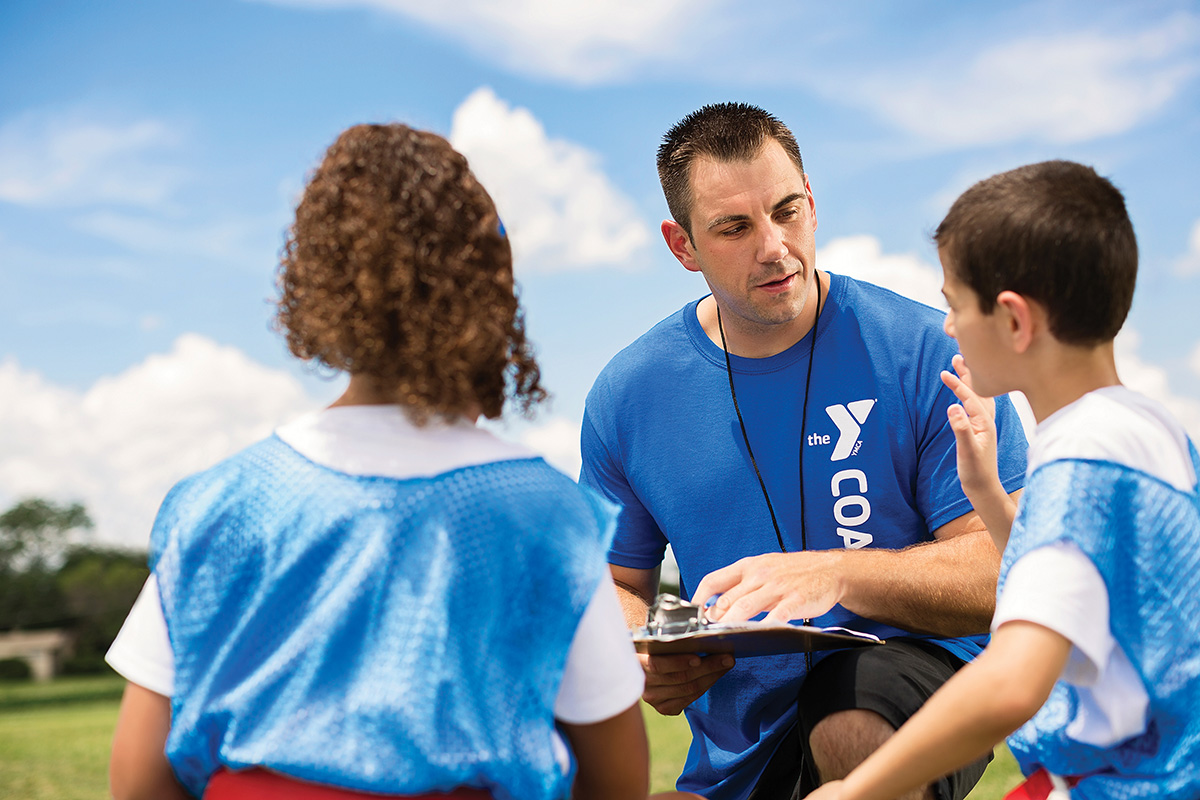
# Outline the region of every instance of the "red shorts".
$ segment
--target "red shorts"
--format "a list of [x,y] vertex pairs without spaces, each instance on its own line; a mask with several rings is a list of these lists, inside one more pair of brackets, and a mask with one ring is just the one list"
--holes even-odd
[[438,793],[415,795],[381,795],[300,781],[262,769],[254,769],[236,772],[222,769],[213,775],[204,794],[204,800],[380,800],[387,797],[408,800],[493,800],[492,795],[482,790],[465,788],[446,793]]
[[1068,790],[1078,783],[1079,777],[1061,777],[1056,780],[1044,769],[1040,769],[1028,777],[1024,782],[1005,795],[1005,800],[1047,800],[1057,789],[1059,797],[1063,796],[1063,790]]

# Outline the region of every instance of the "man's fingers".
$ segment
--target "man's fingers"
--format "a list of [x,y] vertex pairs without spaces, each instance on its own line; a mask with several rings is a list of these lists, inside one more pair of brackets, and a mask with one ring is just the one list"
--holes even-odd
[[793,620],[810,619],[815,616],[819,616],[819,614],[807,614],[801,610],[797,610],[797,606],[790,604],[778,604],[763,620],[769,622],[789,623]]
[[743,575],[737,562],[731,565],[714,571],[706,575],[700,582],[692,596],[693,601],[700,604],[704,604],[715,595],[723,594],[740,583]]
[[701,664],[686,670],[657,675],[647,674],[647,684],[643,694],[643,699],[660,713],[671,715],[678,714],[688,705],[707,691],[716,681],[733,667],[736,662],[732,655],[720,654],[700,658]]
[[[695,602],[705,604],[710,598],[717,597],[711,606],[706,609],[706,616],[711,621],[725,620],[731,609],[748,593],[759,585],[760,581],[751,575],[749,571],[743,568],[743,560],[708,574],[701,582],[692,597]],[[739,621],[736,615],[725,621]]]
[[651,660],[685,659],[682,668],[673,668],[681,663],[675,660],[668,669],[661,671],[657,670],[647,673],[648,682],[652,681],[656,685],[682,684],[714,674],[723,674],[735,664],[734,656],[727,654],[716,654],[702,657],[689,654],[676,656],[654,656]]
[[693,654],[674,654],[670,655],[651,655],[643,656],[643,667],[648,676],[652,674],[664,676],[681,673],[700,667],[703,663],[700,656]]
[[750,581],[743,577],[743,581],[722,594],[708,613],[711,620],[731,623],[745,621],[770,608],[781,598],[777,592],[768,591],[761,581]]

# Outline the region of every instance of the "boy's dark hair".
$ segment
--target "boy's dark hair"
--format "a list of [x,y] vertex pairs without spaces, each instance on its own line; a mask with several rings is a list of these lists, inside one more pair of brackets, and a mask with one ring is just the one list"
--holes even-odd
[[1138,263],[1136,238],[1120,190],[1088,166],[1061,160],[1028,165],[979,181],[957,199],[933,236],[950,270],[977,295],[982,312],[991,313],[998,295],[1007,289],[1037,301],[1048,310],[1050,332],[1062,343],[1093,346],[1114,338],[1124,322],[1132,303]]
[[691,214],[693,199],[690,184],[690,167],[697,157],[706,156],[722,162],[749,161],[755,158],[768,138],[778,141],[800,172],[805,173],[801,154],[793,134],[779,119],[758,107],[742,103],[719,103],[705,106],[693,112],[677,123],[665,134],[657,154],[657,167],[666,202],[674,220],[692,237]]
[[470,170],[465,158],[440,136],[398,124],[355,126],[340,134],[310,177],[281,255],[277,321],[294,356],[367,377],[375,388],[392,396],[421,424],[431,415],[450,417],[479,412],[497,418],[510,395],[524,412],[545,397],[515,295],[511,251],[492,200]]

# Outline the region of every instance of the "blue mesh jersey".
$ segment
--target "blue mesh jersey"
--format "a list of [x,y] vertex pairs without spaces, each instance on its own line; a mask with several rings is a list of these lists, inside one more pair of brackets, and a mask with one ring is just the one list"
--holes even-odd
[[612,507],[539,459],[521,459],[464,467],[437,476],[406,479],[350,476],[313,463],[273,436],[173,488],[164,502],[153,529],[151,565],[156,574],[177,669],[167,756],[184,786],[199,797],[216,768],[261,766],[304,780],[368,792],[408,795],[471,785],[508,800],[556,800],[569,795],[570,777],[555,760],[553,707],[575,629],[606,568],[604,558],[612,533]]
[[[1149,695],[1146,732],[1107,748],[1072,741],[1065,732],[1078,710],[1078,696],[1072,687],[1061,680],[1036,716],[1008,739],[1009,746],[1026,775],[1043,766],[1057,775],[1088,775],[1070,791],[1072,799],[1100,798],[1182,800],[1200,797],[1200,495],[1196,487],[1187,493],[1129,467],[1109,462],[1065,459],[1039,466],[1029,478],[1001,565],[1001,588],[1013,563],[1031,550],[1060,541],[1072,541],[1090,558],[1103,578],[1108,592],[1112,633],[1138,673]],[[1200,460],[1189,442],[1193,467],[1200,475]]]
[[[939,378],[958,348],[942,329],[943,313],[871,284],[832,274],[830,291],[818,323],[806,424],[801,423],[812,332],[785,352],[761,360],[731,356],[739,407],[788,549],[899,548],[931,540],[935,529],[971,511],[957,478],[954,439],[945,411],[957,400]],[[611,360],[588,396],[582,432],[583,482],[622,506],[609,562],[630,568],[656,568],[669,541],[678,563],[685,592],[706,574],[746,556],[779,551],[776,536],[735,415],[723,352],[705,334],[696,317],[697,300],[658,325]],[[745,658],[686,710],[694,738],[679,786],[718,800],[745,797],[795,716],[795,695],[806,668],[804,654]],[[997,400],[1001,478],[1009,492],[1021,488],[1026,465],[1024,431],[1009,400]],[[858,617],[838,606],[814,624],[842,625],[888,637],[911,634]],[[985,637],[935,641],[966,660],[981,650]],[[803,450],[805,542],[801,536],[799,478]]]

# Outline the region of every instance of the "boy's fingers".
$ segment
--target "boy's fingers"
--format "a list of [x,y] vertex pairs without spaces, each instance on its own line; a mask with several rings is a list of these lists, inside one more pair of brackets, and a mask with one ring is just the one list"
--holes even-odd
[[952,365],[955,371],[962,380],[969,386],[971,385],[970,372],[969,368],[966,366],[964,357],[960,354],[956,354],[952,359]]
[[[979,399],[967,383],[962,380],[948,371],[942,370],[941,376],[944,383],[964,405],[970,403]],[[968,408],[967,413],[973,413],[972,409]]]
[[994,402],[989,399],[982,398],[973,390],[967,382],[955,376],[948,371],[943,370],[941,376],[944,383],[955,395],[961,402],[961,408],[971,417],[986,415],[990,416],[994,415]]
[[957,442],[960,448],[971,446],[972,438],[974,432],[967,412],[959,405],[951,405],[947,411],[948,420]]

